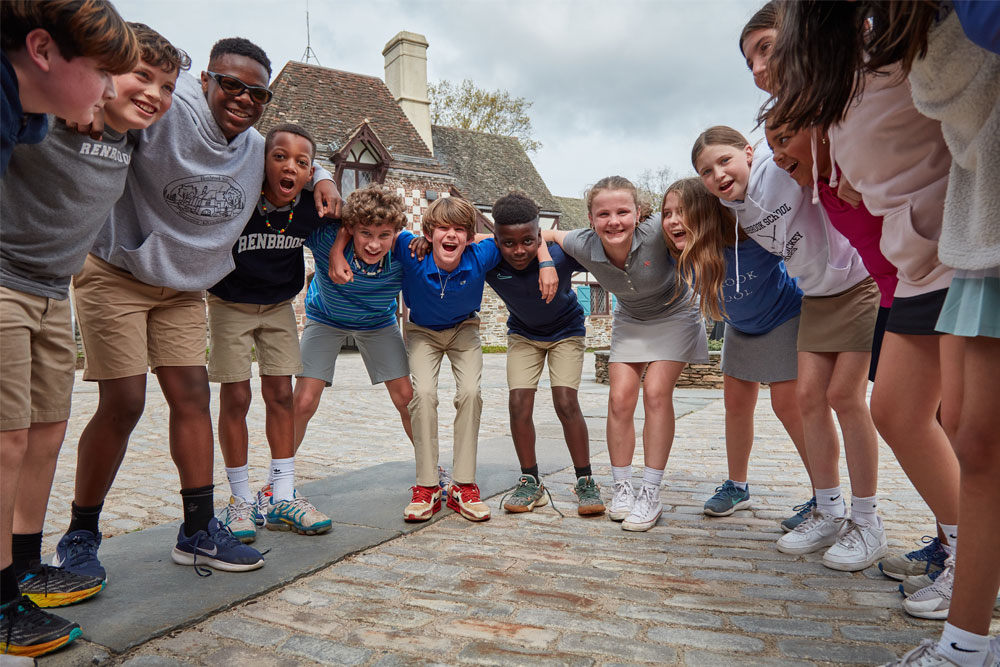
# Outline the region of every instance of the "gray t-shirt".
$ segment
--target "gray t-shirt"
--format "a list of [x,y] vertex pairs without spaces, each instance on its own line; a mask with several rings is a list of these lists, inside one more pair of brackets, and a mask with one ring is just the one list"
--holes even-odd
[[641,321],[658,319],[690,307],[687,286],[677,285],[674,261],[668,252],[661,228],[660,215],[656,214],[640,223],[635,230],[630,251],[626,259],[624,269],[620,269],[611,263],[597,234],[591,229],[571,230],[564,238],[562,245],[564,251],[575,259],[589,272],[593,274],[601,285],[617,297],[616,316]]
[[124,135],[105,129],[103,141],[96,141],[50,118],[50,130],[44,141],[36,144],[20,144],[14,149],[9,167],[0,184],[0,285],[22,292],[61,300],[67,298],[71,277],[80,270],[113,205],[123,193],[134,143]]

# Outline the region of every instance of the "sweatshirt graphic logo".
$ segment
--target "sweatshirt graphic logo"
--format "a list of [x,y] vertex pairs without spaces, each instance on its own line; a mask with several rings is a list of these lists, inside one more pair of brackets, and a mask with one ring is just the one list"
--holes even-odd
[[209,174],[175,180],[166,186],[163,192],[164,200],[169,207],[185,219],[196,224],[208,226],[227,222],[239,216],[244,210],[246,203],[245,192],[235,180],[228,176],[215,174]]

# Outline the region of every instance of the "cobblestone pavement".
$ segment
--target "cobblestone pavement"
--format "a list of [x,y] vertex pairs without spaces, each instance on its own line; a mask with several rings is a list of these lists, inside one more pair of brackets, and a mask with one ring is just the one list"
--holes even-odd
[[[646,533],[627,533],[605,518],[582,518],[575,515],[572,468],[544,477],[563,518],[547,506],[530,514],[506,515],[492,497],[493,520],[477,525],[453,515],[425,529],[352,556],[320,572],[111,660],[132,667],[253,664],[257,667],[306,664],[393,665],[473,664],[604,665],[644,664],[729,665],[876,664],[940,633],[940,623],[909,618],[900,609],[896,584],[874,568],[855,574],[827,570],[819,561],[821,553],[798,557],[777,553],[773,543],[781,533],[777,521],[808,496],[808,482],[791,445],[772,412],[764,392],[758,407],[756,443],[750,471],[754,508],[726,518],[705,518],[700,506],[726,475],[721,399],[681,419],[661,494],[666,509],[658,525]],[[340,364],[335,387],[325,393],[320,420],[308,434],[297,467],[301,479],[318,478],[387,461],[412,461],[412,452],[382,387],[369,388],[359,356],[351,355]],[[164,409],[155,392],[104,514],[114,514],[108,534],[176,519],[176,477],[166,451]],[[883,443],[881,447],[880,505],[892,548],[909,550],[932,527],[932,518]],[[97,396],[85,384],[80,391],[55,491],[49,538],[66,523],[62,514],[71,497],[75,440]],[[484,376],[483,438],[508,433],[503,355],[487,355]],[[611,480],[603,429],[607,388],[585,380],[580,399],[590,420],[596,477]],[[259,482],[267,457],[262,438],[262,410],[252,411],[253,479]],[[539,391],[535,417],[540,436],[560,433],[546,392]],[[450,424],[449,373],[442,371],[442,425]],[[993,634],[1000,632],[1000,615],[994,615]],[[217,461],[217,484],[226,483]],[[634,468],[641,475],[641,447]]]

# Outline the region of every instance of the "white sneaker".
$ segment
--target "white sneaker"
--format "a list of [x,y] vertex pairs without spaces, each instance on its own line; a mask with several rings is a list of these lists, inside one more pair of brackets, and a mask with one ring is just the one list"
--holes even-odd
[[229,528],[233,534],[240,542],[248,544],[255,541],[258,511],[255,505],[240,497],[231,496],[229,504],[224,510],[221,522]]
[[888,553],[888,548],[882,519],[876,515],[876,521],[872,523],[857,523],[848,518],[834,520],[839,527],[839,535],[837,541],[824,555],[822,561],[824,565],[832,569],[844,571],[860,571],[872,565]]
[[956,663],[941,655],[937,650],[938,640],[928,639],[924,639],[920,645],[903,655],[899,660],[887,663],[882,667],[957,667]]
[[662,504],[659,497],[659,488],[644,483],[641,487],[631,512],[622,524],[623,530],[640,532],[649,530],[656,524],[662,513]]
[[613,496],[608,514],[610,519],[614,521],[622,521],[628,517],[631,513],[636,500],[636,496],[630,479],[624,480],[614,481],[613,486]]
[[902,602],[902,607],[909,615],[922,618],[942,620],[947,619],[954,581],[955,558],[952,556],[945,560],[945,569],[940,573],[932,584],[913,593]]
[[777,550],[784,553],[797,555],[811,553],[821,548],[830,546],[836,543],[840,526],[834,517],[823,514],[819,509],[814,509],[795,529],[781,536],[777,542]]

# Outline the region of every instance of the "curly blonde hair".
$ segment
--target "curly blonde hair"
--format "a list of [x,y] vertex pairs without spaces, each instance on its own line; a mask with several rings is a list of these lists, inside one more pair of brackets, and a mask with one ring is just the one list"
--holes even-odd
[[396,233],[404,228],[406,221],[405,208],[403,198],[388,187],[380,184],[371,184],[364,188],[353,191],[348,197],[344,207],[342,219],[344,224],[352,230],[359,225],[363,227],[385,225],[390,225]]

